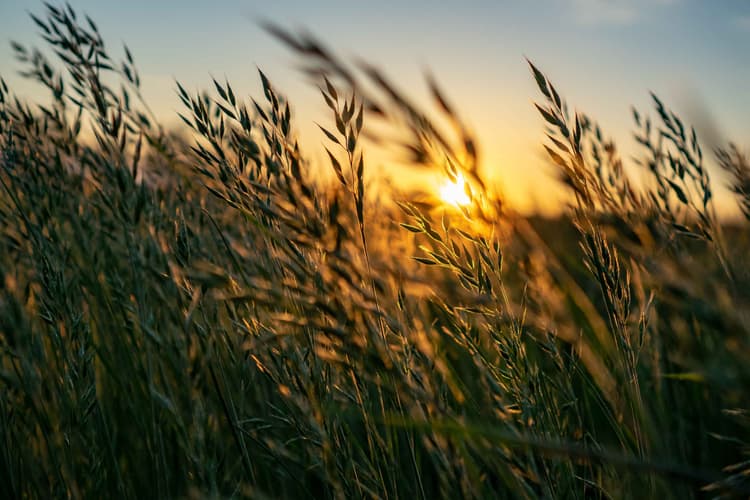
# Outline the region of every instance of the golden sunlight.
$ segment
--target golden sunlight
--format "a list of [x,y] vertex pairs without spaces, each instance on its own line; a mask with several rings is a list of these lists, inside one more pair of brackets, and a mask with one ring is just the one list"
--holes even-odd
[[451,204],[457,207],[467,205],[472,201],[465,190],[466,183],[461,173],[459,173],[456,177],[455,183],[448,179],[439,189],[439,197],[446,203]]

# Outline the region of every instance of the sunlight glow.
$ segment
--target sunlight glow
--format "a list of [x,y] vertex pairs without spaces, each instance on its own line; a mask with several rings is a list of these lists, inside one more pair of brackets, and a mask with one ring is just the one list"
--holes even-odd
[[468,205],[471,201],[465,190],[465,185],[466,183],[462,175],[459,173],[456,178],[456,183],[449,180],[439,188],[439,197],[446,203],[451,204],[457,207]]

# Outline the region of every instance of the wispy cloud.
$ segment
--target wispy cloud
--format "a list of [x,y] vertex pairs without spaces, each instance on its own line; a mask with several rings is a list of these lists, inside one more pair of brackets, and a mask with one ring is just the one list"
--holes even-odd
[[598,25],[602,24],[617,25],[623,25],[632,24],[642,17],[643,12],[656,7],[676,4],[680,0],[570,0],[573,15],[578,23],[586,25]]
[[637,16],[637,12],[633,5],[626,3],[619,3],[607,0],[573,0],[573,12],[577,21],[582,24],[590,25],[603,24],[628,24],[634,21]]
[[737,27],[741,29],[746,31],[750,31],[750,15],[745,15],[743,16],[738,16],[733,19],[733,24]]

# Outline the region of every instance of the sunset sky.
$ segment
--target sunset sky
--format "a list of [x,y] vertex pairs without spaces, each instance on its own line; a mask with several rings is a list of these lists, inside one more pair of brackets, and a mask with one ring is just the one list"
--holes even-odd
[[[730,140],[750,149],[750,2],[743,0],[576,0],[432,2],[422,1],[295,1],[217,0],[145,1],[72,0],[73,7],[90,15],[98,24],[113,54],[120,55],[123,40],[130,47],[141,73],[147,97],[155,111],[172,123],[180,106],[173,81],[178,80],[191,90],[209,87],[212,75],[221,80],[228,78],[238,93],[260,95],[255,66],[260,67],[295,106],[296,121],[305,144],[312,147],[323,142],[313,123],[327,119],[323,100],[295,69],[296,58],[257,25],[267,19],[292,30],[307,29],[344,58],[362,57],[380,68],[410,94],[424,99],[423,72],[429,69],[481,140],[485,168],[519,208],[554,211],[558,201],[540,147],[544,128],[531,102],[539,97],[523,57],[528,57],[549,76],[572,107],[588,112],[627,151],[633,151],[630,105],[647,110],[651,90],[697,127],[706,150]],[[0,73],[18,94],[35,98],[37,90],[21,83],[8,41],[38,44],[37,29],[26,13],[43,13],[42,2],[0,0]]]

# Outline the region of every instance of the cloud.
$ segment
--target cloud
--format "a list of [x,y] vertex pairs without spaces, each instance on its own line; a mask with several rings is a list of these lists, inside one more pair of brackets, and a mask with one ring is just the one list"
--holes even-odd
[[577,22],[584,25],[627,25],[632,24],[638,20],[646,10],[662,6],[667,6],[677,4],[679,0],[569,0],[573,14]]
[[743,16],[738,16],[733,19],[733,24],[740,29],[746,31],[750,31],[750,15]]
[[623,3],[619,3],[608,0],[573,0],[573,9],[576,19],[579,23],[587,25],[608,24],[629,24],[634,21],[637,16],[637,12],[630,2]]

